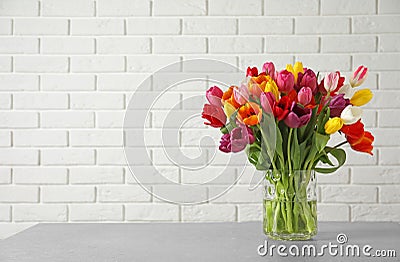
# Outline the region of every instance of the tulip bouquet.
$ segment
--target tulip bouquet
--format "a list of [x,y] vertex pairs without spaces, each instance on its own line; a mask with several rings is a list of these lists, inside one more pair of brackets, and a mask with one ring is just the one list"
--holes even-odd
[[[340,72],[330,72],[321,77],[311,69],[303,67],[301,62],[286,66],[284,70],[276,71],[273,63],[268,62],[263,65],[261,72],[255,67],[247,69],[245,81],[237,86],[231,86],[225,92],[215,85],[205,92],[209,103],[204,105],[202,117],[207,120],[206,125],[220,129],[222,133],[219,149],[223,152],[238,152],[245,150],[249,160],[257,169],[265,171],[264,228],[265,233],[273,238],[284,239],[307,239],[316,234],[316,211],[315,186],[311,189],[315,176],[314,171],[322,173],[332,173],[345,163],[346,153],[340,147],[348,143],[353,150],[372,154],[374,136],[365,130],[361,121],[362,111],[361,107],[372,99],[372,92],[368,89],[358,89],[367,76],[367,68],[363,66],[357,67],[347,84]],[[332,134],[337,132],[344,137],[344,141],[335,146],[328,146],[327,144]]]

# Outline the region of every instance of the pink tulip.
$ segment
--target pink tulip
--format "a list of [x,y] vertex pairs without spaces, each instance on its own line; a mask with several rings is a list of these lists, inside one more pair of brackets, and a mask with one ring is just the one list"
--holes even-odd
[[276,80],[279,91],[286,94],[293,90],[294,86],[294,77],[292,73],[287,71],[288,70],[282,70],[277,74],[277,78]]
[[317,79],[315,73],[311,69],[307,69],[303,75],[300,81],[300,87],[309,87],[312,91],[315,94],[317,90]]
[[219,88],[216,86],[214,86],[210,88],[206,91],[206,97],[210,104],[218,107],[222,107],[222,103],[221,99],[223,95],[223,91]]
[[368,68],[367,68],[363,66],[359,66],[354,72],[350,80],[350,83],[352,87],[357,87],[361,85],[365,80],[367,76]]
[[299,92],[297,96],[299,103],[305,106],[306,105],[307,105],[311,102],[312,96],[312,91],[310,87],[302,87]]
[[255,142],[255,138],[253,133],[251,129],[245,125],[241,124],[239,124],[239,126],[234,128],[229,134],[224,134],[221,138],[219,149],[222,151],[227,153],[232,152],[239,152],[245,149],[245,148],[247,144],[251,144]]
[[260,103],[263,110],[263,112],[268,113],[272,113],[273,111],[273,107],[276,102],[275,97],[272,92],[262,92],[260,96]]
[[248,102],[249,100],[249,92],[247,86],[244,84],[243,83],[240,87],[234,86],[233,90],[233,94],[235,101],[242,105]]
[[291,128],[298,128],[307,124],[309,121],[311,117],[312,111],[310,108],[304,108],[297,105],[297,103],[293,102],[289,113],[286,117],[284,121],[287,126]]
[[274,80],[275,78],[275,67],[273,63],[271,62],[267,62],[263,64],[262,72],[264,72],[268,75],[272,77]]
[[325,90],[329,93],[334,91],[337,87],[339,79],[339,74],[335,72],[331,72],[326,74],[324,80],[324,86]]

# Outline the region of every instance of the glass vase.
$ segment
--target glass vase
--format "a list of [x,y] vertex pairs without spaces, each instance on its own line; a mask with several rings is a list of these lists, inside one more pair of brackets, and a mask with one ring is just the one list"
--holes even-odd
[[306,240],[311,238],[317,234],[317,218],[316,205],[317,201],[316,192],[316,178],[314,170],[282,171],[278,172],[276,171],[268,170],[265,177],[263,189],[264,196],[263,207],[264,214],[263,225],[264,233],[270,238],[278,240]]

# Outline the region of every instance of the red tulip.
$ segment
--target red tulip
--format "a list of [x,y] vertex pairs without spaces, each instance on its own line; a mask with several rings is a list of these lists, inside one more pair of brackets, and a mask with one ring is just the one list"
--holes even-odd
[[205,104],[203,108],[202,117],[203,118],[209,121],[209,124],[208,122],[204,122],[204,124],[217,128],[223,127],[225,124],[227,119],[225,114],[222,108],[218,106],[207,104]]
[[283,96],[274,106],[273,109],[274,115],[279,121],[283,120],[287,116],[290,111],[290,107],[291,107],[293,101],[287,96]]
[[249,77],[258,76],[258,69],[255,67],[249,67],[247,68],[246,77],[251,76]]
[[355,123],[350,125],[343,125],[343,126],[340,131],[345,134],[346,138],[352,149],[356,151],[368,153],[368,154],[372,155],[372,152],[373,148],[372,143],[374,139],[373,135],[369,132],[364,131],[364,126],[361,122],[360,120]]

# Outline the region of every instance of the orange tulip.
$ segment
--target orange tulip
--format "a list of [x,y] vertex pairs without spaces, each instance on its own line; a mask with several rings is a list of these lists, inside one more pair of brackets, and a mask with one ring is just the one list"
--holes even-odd
[[244,124],[249,126],[256,125],[261,121],[262,113],[261,109],[258,104],[257,104],[253,102],[248,102],[239,108],[237,116],[239,121]]
[[240,107],[240,105],[234,98],[234,91],[233,93],[234,86],[230,86],[228,90],[223,93],[222,99],[223,103],[228,103],[230,104],[236,109]]
[[360,120],[355,123],[350,125],[343,125],[343,126],[340,131],[344,133],[346,136],[346,138],[352,149],[356,151],[368,153],[368,154],[372,155],[372,148],[373,150],[372,142],[374,141],[374,137],[373,136],[370,132],[366,132],[364,129],[364,125],[362,124]]

